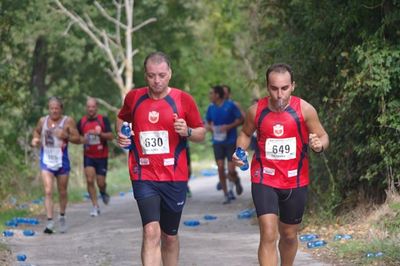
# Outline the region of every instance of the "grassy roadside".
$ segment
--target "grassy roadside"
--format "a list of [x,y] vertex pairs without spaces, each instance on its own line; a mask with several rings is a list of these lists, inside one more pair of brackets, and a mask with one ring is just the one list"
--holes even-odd
[[[321,239],[326,240],[328,244],[324,248],[308,249],[305,243],[300,243],[299,248],[304,251],[312,254],[319,259],[335,265],[399,265],[400,261],[400,195],[391,195],[385,204],[378,206],[360,206],[350,212],[339,217],[335,217],[335,221],[328,222],[321,217],[314,216],[308,218],[304,221],[302,230],[300,234],[315,233],[319,235]],[[352,239],[348,240],[333,241],[336,234],[348,234],[352,235]],[[378,257],[367,257],[368,252],[375,254],[382,251],[383,255]]]

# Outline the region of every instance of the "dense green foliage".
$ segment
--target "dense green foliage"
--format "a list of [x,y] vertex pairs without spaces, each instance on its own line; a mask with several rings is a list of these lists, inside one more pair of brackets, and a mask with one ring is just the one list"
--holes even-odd
[[[154,50],[163,50],[171,56],[173,67],[172,85],[188,91],[195,97],[203,113],[209,103],[207,97],[210,86],[219,83],[229,84],[233,89],[234,98],[247,108],[253,98],[265,95],[264,86],[264,73],[267,66],[274,62],[285,61],[294,67],[297,94],[315,106],[330,136],[331,147],[324,157],[312,156],[313,190],[324,199],[321,209],[333,214],[337,207],[351,206],[361,199],[377,202],[385,200],[385,190],[398,191],[400,163],[398,158],[400,126],[400,33],[397,26],[400,21],[400,1],[358,0],[354,1],[272,0],[261,1],[251,0],[218,1],[146,0],[135,3],[134,18],[136,24],[150,17],[157,17],[157,22],[148,25],[134,34],[133,45],[140,51],[134,58],[134,82],[136,86],[144,86],[142,62],[147,53]],[[29,146],[31,132],[38,118],[46,112],[46,98],[52,95],[62,96],[65,101],[65,112],[77,119],[83,114],[86,95],[97,96],[118,107],[120,103],[118,89],[103,69],[107,64],[103,53],[76,25],[68,26],[69,20],[56,9],[53,1],[32,1],[22,4],[17,1],[6,0],[0,2],[0,80],[0,111],[2,115],[0,122],[0,199],[21,189],[19,180],[34,180],[37,173],[33,153]],[[87,13],[95,24],[111,29],[115,26],[103,17],[90,1],[64,0],[64,4],[78,14]],[[99,1],[111,15],[114,9],[110,1]],[[103,110],[113,120],[116,114]]]
[[[361,199],[382,202],[385,198],[385,190],[398,191],[400,176],[399,152],[400,128],[400,93],[399,86],[400,56],[400,32],[396,27],[400,20],[400,3],[395,1],[280,1],[279,5],[274,5],[266,5],[266,11],[275,8],[278,20],[272,27],[280,26],[280,32],[277,32],[274,41],[265,46],[267,50],[261,55],[267,55],[266,59],[271,58],[271,48],[275,59],[289,62],[295,68],[297,87],[297,94],[313,104],[317,109],[331,139],[331,147],[324,160],[317,160],[312,166],[318,182],[314,184],[314,189],[319,192],[328,206],[320,203],[321,211],[343,206],[352,207]],[[333,174],[329,175],[329,168]]]

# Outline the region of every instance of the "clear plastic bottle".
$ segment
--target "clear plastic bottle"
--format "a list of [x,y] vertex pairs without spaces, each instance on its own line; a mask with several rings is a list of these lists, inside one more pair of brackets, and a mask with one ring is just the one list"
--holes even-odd
[[384,255],[383,252],[368,252],[366,255],[367,258],[375,258],[382,257]]
[[304,234],[299,236],[299,240],[302,242],[307,242],[315,240],[319,238],[319,236],[315,234]]
[[249,167],[249,165],[247,157],[245,150],[244,150],[240,147],[238,147],[235,152],[237,157],[245,164],[243,165],[239,168],[243,171],[247,170]]
[[326,241],[322,240],[314,240],[316,241],[311,241],[307,243],[307,247],[310,248],[316,248],[325,246],[327,243]]
[[132,136],[131,129],[128,122],[123,122],[121,129],[121,133],[127,137],[131,139],[131,144],[129,146],[125,147],[124,148],[124,149],[129,150],[133,149],[132,148]]
[[352,239],[352,236],[348,234],[337,234],[334,236],[334,240],[336,241],[340,240],[344,239],[342,240],[347,240]]

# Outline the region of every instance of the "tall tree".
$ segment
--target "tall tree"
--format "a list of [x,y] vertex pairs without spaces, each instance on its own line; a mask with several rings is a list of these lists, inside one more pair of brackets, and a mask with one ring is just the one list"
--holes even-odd
[[[134,0],[125,0],[123,4],[121,0],[113,1],[115,8],[114,16],[110,15],[108,10],[95,0],[94,4],[102,16],[114,26],[114,30],[110,31],[110,27],[102,27],[96,26],[91,17],[86,13],[79,15],[75,12],[64,6],[59,0],[54,0],[60,12],[69,17],[71,21],[68,28],[76,23],[78,27],[86,33],[90,38],[103,52],[107,59],[109,66],[106,71],[117,85],[120,91],[121,98],[123,99],[128,91],[134,86],[133,77],[133,57],[138,53],[138,49],[133,49],[132,42],[133,34],[148,24],[156,21],[156,18],[150,18],[134,26],[133,24],[134,4]],[[125,12],[125,17],[123,14],[123,9]],[[124,18],[125,23],[121,22]],[[120,33],[123,32],[124,36]]]

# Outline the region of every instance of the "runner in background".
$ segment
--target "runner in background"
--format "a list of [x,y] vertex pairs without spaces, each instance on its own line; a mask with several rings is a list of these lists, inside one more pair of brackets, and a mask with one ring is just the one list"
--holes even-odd
[[97,195],[96,184],[97,184],[103,203],[107,205],[109,203],[110,197],[106,191],[107,186],[106,181],[106,177],[108,166],[108,158],[109,154],[107,142],[113,140],[113,134],[110,125],[109,119],[105,116],[98,114],[97,101],[93,98],[88,98],[86,105],[86,115],[81,118],[76,125],[81,136],[81,143],[84,144],[84,168],[87,184],[87,189],[92,203],[92,207],[90,212],[90,216],[95,217],[100,214],[100,208],[97,199]]

